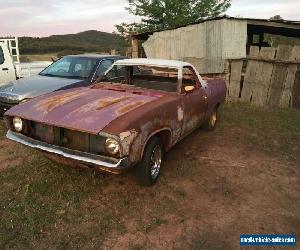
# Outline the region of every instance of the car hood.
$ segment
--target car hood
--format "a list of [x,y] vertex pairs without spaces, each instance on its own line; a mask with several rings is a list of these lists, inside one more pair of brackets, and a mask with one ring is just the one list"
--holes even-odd
[[11,99],[20,101],[24,99],[33,98],[46,93],[52,92],[61,88],[81,81],[82,80],[65,78],[55,77],[51,77],[39,75],[31,76],[32,77],[23,78],[5,85],[7,86],[0,87],[0,100],[1,96],[9,100],[11,95]]
[[51,125],[90,133],[97,134],[112,121],[125,114],[133,111],[137,108],[161,97],[160,95],[152,96],[140,94],[135,94],[128,92],[122,92],[113,90],[85,88],[77,88],[63,91],[59,91],[42,96],[14,107],[8,111],[5,115],[12,116],[18,116],[25,119],[48,124]]

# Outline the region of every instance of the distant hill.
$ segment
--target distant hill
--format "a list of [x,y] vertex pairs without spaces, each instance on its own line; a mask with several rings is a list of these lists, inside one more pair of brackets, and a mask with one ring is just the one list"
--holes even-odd
[[90,30],[74,34],[58,35],[54,35],[47,37],[37,38],[39,37],[19,37],[19,48],[21,54],[34,54],[57,53],[62,53],[67,50],[70,55],[70,52],[108,52],[112,49],[116,49],[120,51],[124,51],[125,42],[122,37],[116,34],[108,33],[94,30]]

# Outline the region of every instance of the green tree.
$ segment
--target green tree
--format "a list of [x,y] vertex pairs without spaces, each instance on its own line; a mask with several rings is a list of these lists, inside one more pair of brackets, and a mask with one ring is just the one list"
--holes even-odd
[[116,26],[119,32],[124,35],[131,32],[156,30],[168,28],[173,28],[195,22],[204,19],[218,16],[225,12],[231,5],[231,0],[149,0],[127,0],[129,5],[126,9],[133,15],[141,17],[141,22],[139,23],[128,24],[124,23]]
[[284,20],[280,15],[276,15],[270,18],[270,20],[272,20],[279,21]]
[[124,22],[123,23],[116,25],[115,26],[118,32],[121,37],[125,38],[125,40],[128,46],[130,39],[130,34],[137,33],[145,31],[142,26],[141,24],[137,23],[133,23],[129,24]]

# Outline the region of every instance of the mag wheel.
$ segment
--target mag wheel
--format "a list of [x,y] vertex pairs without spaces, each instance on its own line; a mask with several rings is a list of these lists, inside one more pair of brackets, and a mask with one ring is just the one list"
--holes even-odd
[[208,120],[203,124],[203,128],[207,130],[214,130],[216,126],[218,117],[217,107],[212,113]]
[[163,152],[161,144],[159,138],[155,137],[151,139],[150,140],[146,146],[143,157],[142,162],[137,166],[138,174],[139,181],[141,185],[147,186],[151,186],[156,183],[160,173],[162,162]]

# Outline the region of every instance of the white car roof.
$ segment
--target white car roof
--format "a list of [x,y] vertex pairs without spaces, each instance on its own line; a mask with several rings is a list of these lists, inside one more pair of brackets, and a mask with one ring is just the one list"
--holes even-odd
[[127,66],[134,65],[153,66],[162,67],[175,68],[177,69],[182,68],[186,66],[192,66],[190,63],[174,60],[157,59],[145,58],[138,58],[134,59],[126,59],[115,62],[115,65],[122,65]]

